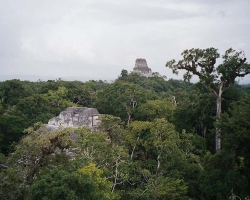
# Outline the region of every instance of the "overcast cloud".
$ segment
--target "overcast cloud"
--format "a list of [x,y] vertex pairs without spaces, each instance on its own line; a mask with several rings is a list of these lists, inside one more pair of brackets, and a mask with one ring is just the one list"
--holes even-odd
[[[116,79],[123,68],[132,72],[136,58],[145,58],[153,72],[157,72],[170,78],[181,78],[174,75],[165,67],[165,63],[173,58],[178,59],[182,51],[189,48],[203,48],[214,47],[219,49],[222,55],[230,46],[237,50],[244,50],[249,63],[250,57],[250,0],[215,0],[211,1],[193,0],[88,0],[0,0],[0,60],[1,76],[12,75],[18,77],[22,75],[31,75],[56,77],[79,76],[91,79]],[[246,76],[243,82],[250,82],[250,76]]]

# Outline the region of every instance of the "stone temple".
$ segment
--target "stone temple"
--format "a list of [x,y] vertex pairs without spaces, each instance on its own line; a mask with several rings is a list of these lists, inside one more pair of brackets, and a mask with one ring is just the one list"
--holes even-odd
[[53,130],[58,128],[59,126],[64,127],[71,127],[76,128],[84,126],[86,126],[92,129],[92,130],[96,130],[100,120],[98,120],[99,113],[96,108],[78,107],[68,107],[68,108],[60,113],[58,117],[55,117],[49,120],[47,127],[47,129]]
[[141,58],[137,58],[135,62],[135,67],[133,68],[133,72],[138,73],[143,76],[148,77],[152,77],[152,72],[151,68],[149,68],[145,59]]

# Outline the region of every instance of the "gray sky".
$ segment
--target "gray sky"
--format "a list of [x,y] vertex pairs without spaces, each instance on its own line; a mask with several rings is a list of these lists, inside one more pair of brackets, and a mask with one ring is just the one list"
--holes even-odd
[[[165,63],[173,58],[179,59],[183,50],[191,48],[203,48],[214,47],[219,49],[222,55],[230,46],[237,50],[243,50],[250,63],[250,0],[216,0],[208,1],[202,0],[0,0],[0,62],[1,76],[10,75],[18,77],[20,75],[31,75],[57,77],[78,76],[94,79],[116,79],[123,68],[132,72],[136,58],[145,58],[152,70],[168,77],[181,78],[174,75],[165,67]],[[243,81],[250,82],[250,76],[246,76]]]

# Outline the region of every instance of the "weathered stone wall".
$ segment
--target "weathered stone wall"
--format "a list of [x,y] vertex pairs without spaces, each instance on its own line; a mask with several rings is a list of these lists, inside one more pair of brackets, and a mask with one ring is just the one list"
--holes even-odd
[[97,128],[99,121],[98,119],[99,113],[96,108],[78,107],[70,107],[60,113],[58,117],[55,117],[49,120],[48,125],[51,126],[60,127],[58,126],[67,127],[71,127],[75,128],[79,127],[86,126],[94,130]]
[[152,72],[151,68],[149,68],[145,59],[139,58],[137,59],[136,59],[135,63],[135,67],[133,68],[133,72],[135,72],[141,74],[142,76],[151,77],[152,77]]
[[148,66],[146,60],[141,58],[137,58],[139,59],[136,59],[135,64],[135,69],[136,67],[141,68],[148,68]]

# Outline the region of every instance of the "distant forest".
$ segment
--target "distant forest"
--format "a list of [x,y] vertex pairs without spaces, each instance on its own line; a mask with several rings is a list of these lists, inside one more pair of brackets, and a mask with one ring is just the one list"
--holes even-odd
[[[220,120],[216,121],[216,96],[200,83],[193,84],[180,80],[168,79],[162,77],[157,73],[152,77],[147,78],[135,73],[129,73],[125,69],[114,82],[98,81],[91,80],[86,82],[55,80],[33,82],[16,80],[8,80],[0,83],[0,150],[1,154],[0,193],[1,199],[135,199],[225,199],[241,197],[247,199],[250,191],[250,153],[249,149],[250,139],[250,124],[249,120],[250,106],[250,86],[234,84],[226,89],[222,101],[222,114]],[[56,116],[66,108],[71,106],[90,107],[97,108],[100,114],[101,123],[97,132],[92,132],[86,127],[75,129],[67,128],[49,132],[44,126],[51,118]],[[222,134],[222,150],[215,152],[215,127],[220,127]],[[72,134],[77,134],[79,139],[72,139]]]

